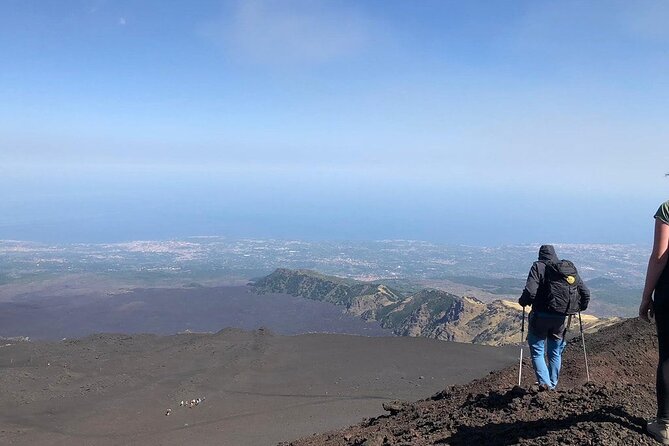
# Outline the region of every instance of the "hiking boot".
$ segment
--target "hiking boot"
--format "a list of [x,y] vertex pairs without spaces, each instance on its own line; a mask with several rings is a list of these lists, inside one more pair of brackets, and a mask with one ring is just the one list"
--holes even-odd
[[647,424],[647,431],[653,438],[659,442],[664,445],[669,445],[669,424],[663,421],[657,420],[653,420]]
[[530,385],[529,391],[533,393],[537,393],[547,391],[553,389],[551,387],[545,384],[535,384],[531,386]]

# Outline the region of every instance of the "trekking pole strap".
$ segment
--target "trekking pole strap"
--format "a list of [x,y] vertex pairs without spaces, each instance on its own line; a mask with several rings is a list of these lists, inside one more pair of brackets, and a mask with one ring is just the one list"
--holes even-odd
[[568,315],[567,322],[566,320],[564,331],[563,329],[562,338],[563,343],[566,343],[566,336],[569,331],[571,325],[572,319],[572,315]]

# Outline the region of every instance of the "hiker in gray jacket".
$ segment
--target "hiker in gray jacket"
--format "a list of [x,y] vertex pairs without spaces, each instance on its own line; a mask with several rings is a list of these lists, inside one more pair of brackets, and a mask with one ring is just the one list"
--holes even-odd
[[[533,366],[540,388],[553,389],[557,386],[561,364],[561,355],[566,345],[564,338],[567,330],[567,316],[586,309],[590,299],[590,292],[581,279],[574,265],[569,260],[559,260],[552,245],[541,245],[538,260],[534,262],[529,272],[525,287],[518,303],[523,306],[531,305],[532,309],[529,315],[528,335],[527,340],[530,348]],[[545,359],[546,354],[548,358],[548,365]]]

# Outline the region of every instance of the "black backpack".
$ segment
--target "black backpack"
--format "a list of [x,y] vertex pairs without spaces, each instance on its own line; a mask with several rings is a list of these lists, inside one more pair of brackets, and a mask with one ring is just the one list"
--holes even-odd
[[545,275],[545,304],[547,309],[554,312],[567,315],[575,314],[579,311],[580,303],[580,295],[578,289],[579,278],[577,269],[571,261],[567,260],[561,260],[558,262],[546,262]]

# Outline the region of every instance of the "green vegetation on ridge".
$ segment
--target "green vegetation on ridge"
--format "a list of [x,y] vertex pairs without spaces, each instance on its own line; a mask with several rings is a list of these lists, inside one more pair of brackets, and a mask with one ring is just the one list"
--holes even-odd
[[[420,336],[452,341],[469,342],[497,345],[517,342],[520,329],[520,311],[516,304],[497,300],[487,304],[472,298],[465,298],[440,290],[427,288],[417,292],[405,294],[383,284],[364,282],[330,276],[308,270],[277,269],[269,275],[254,282],[253,287],[257,293],[282,293],[330,303],[344,307],[346,312],[370,321],[376,321],[385,328],[391,329],[394,334],[402,336]],[[600,320],[593,317],[586,325],[606,324],[609,320]]]

